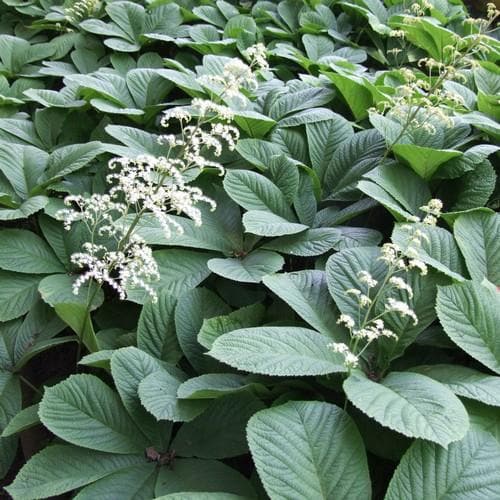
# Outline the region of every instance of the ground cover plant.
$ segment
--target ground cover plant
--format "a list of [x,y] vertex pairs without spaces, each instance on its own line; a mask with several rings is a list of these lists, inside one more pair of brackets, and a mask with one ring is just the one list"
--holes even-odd
[[499,10],[491,3],[473,18],[461,0],[369,0],[195,1],[3,0],[0,6],[0,471],[7,496],[17,500],[50,498],[207,500],[212,499],[493,499],[500,493],[500,190],[497,179],[500,132]]

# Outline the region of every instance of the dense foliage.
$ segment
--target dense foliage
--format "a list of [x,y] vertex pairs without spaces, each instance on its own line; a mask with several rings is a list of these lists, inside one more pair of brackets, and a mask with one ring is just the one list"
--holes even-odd
[[2,0],[0,30],[0,471],[13,500],[39,499],[65,494],[78,499],[362,499],[413,500],[496,498],[500,491],[500,239],[498,164],[500,102],[500,45],[495,32],[499,11],[490,3],[480,20],[471,18],[461,0],[299,0],[243,2],[219,0],[150,0],[144,2],[85,0]]

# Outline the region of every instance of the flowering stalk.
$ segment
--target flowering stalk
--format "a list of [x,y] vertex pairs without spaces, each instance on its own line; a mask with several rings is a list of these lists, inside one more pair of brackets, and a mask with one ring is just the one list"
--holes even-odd
[[[488,4],[487,19],[470,19],[466,21],[470,24],[477,26],[479,32],[468,36],[464,38],[455,37],[455,45],[448,45],[443,48],[442,61],[437,61],[431,58],[425,58],[418,61],[418,66],[427,68],[428,72],[427,79],[419,78],[410,68],[404,68],[400,70],[406,84],[398,88],[396,96],[389,101],[380,102],[381,110],[372,107],[369,114],[385,114],[394,118],[401,124],[401,129],[394,140],[387,147],[381,162],[383,164],[394,147],[405,135],[411,129],[421,129],[431,135],[436,134],[436,128],[429,118],[435,119],[446,127],[454,127],[454,121],[445,109],[448,104],[463,106],[463,99],[457,94],[442,89],[444,82],[449,79],[455,80],[464,78],[462,70],[471,67],[477,66],[477,62],[472,56],[489,51],[488,46],[485,42],[485,35],[500,15],[499,11],[494,4]],[[426,10],[433,7],[427,0],[422,1],[412,4],[411,11],[415,16],[424,16]],[[390,36],[405,40],[405,32],[402,30],[392,30]],[[413,23],[418,19],[414,17],[405,17],[406,22]],[[433,84],[433,70],[437,70],[438,74]],[[419,119],[419,115],[425,110],[425,119]],[[397,53],[402,49],[396,49]]]
[[[422,275],[427,275],[427,265],[419,259],[418,249],[427,237],[420,229],[415,229],[410,225],[404,228],[411,231],[411,235],[407,248],[401,249],[397,244],[387,243],[382,246],[380,260],[387,264],[387,270],[380,284],[368,271],[363,270],[356,274],[361,287],[345,290],[346,295],[354,296],[358,304],[358,314],[356,319],[348,314],[341,314],[337,322],[343,325],[348,329],[350,336],[350,343],[332,343],[328,345],[334,352],[343,354],[346,367],[350,370],[359,366],[365,352],[372,343],[380,338],[398,339],[396,333],[389,329],[384,321],[384,317],[389,314],[396,314],[403,318],[409,318],[414,325],[418,325],[418,318],[414,310],[407,304],[413,297],[413,290],[405,278],[400,275],[415,269]],[[429,203],[420,209],[427,214],[421,222],[426,225],[435,225],[442,209],[442,201],[433,198]],[[389,295],[395,290],[402,291],[407,296],[407,301],[397,299]],[[377,292],[372,293],[378,287]]]
[[[142,288],[153,302],[157,300],[156,291],[152,283],[160,278],[159,270],[151,249],[138,233],[137,228],[144,214],[153,215],[167,238],[171,237],[172,232],[183,233],[183,228],[171,214],[183,214],[192,220],[197,227],[202,223],[199,203],[207,203],[212,211],[217,205],[197,187],[188,185],[184,175],[186,171],[194,169],[216,168],[222,176],[225,171],[220,163],[206,157],[208,151],[216,158],[221,155],[224,147],[234,151],[240,132],[230,124],[234,115],[230,108],[215,101],[198,99],[193,99],[190,106],[174,108],[163,113],[161,121],[163,127],[168,128],[175,122],[179,132],[161,135],[157,141],[166,147],[166,155],[157,157],[145,155],[134,158],[115,158],[109,162],[110,173],[105,177],[109,186],[108,193],[88,196],[67,196],[64,201],[67,208],[58,212],[57,217],[63,221],[65,229],[70,230],[75,222],[83,224],[89,235],[89,240],[83,244],[81,252],[74,253],[71,257],[71,263],[86,270],[74,281],[73,293],[78,294],[83,283],[90,282],[87,294],[85,318],[81,330],[85,331],[92,303],[99,290],[105,283],[115,290],[121,300],[125,299],[129,288]],[[250,80],[251,67],[240,61],[238,65],[232,60],[230,67],[224,74],[230,75],[230,68],[238,66],[239,71],[223,82],[223,93],[232,91]],[[257,61],[263,57],[261,48],[257,47],[249,51]],[[134,214],[129,225],[123,220]],[[95,280],[97,287],[91,286]],[[243,66],[248,69],[242,73]]]

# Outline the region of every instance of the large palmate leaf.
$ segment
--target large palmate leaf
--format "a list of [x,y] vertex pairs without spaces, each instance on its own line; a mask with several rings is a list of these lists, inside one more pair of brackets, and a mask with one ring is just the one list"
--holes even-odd
[[492,406],[500,406],[500,377],[486,374],[465,366],[445,364],[440,364],[436,365],[428,365],[413,367],[410,370],[423,374],[440,382],[448,387],[456,394],[460,396],[476,400]]
[[236,368],[249,372],[269,375],[296,376],[318,375],[345,371],[342,357],[332,351],[327,347],[330,339],[313,330],[297,327],[257,327],[236,330],[221,336],[215,340],[208,354],[216,359]]
[[256,303],[236,310],[226,315],[217,316],[210,318],[204,320],[202,325],[198,334],[198,339],[199,343],[208,349],[210,349],[214,341],[221,335],[237,329],[257,326],[260,325],[264,317],[265,309],[262,304]]
[[111,372],[116,388],[127,411],[136,424],[148,437],[155,446],[165,447],[168,443],[171,429],[169,424],[165,422],[159,424],[154,417],[147,412],[141,404],[138,392],[140,382],[149,375],[163,368],[161,362],[141,350],[134,347],[126,347],[114,351],[111,356],[110,364]]
[[[113,50],[121,52],[137,52],[146,41],[146,37],[164,39],[172,41],[178,32],[177,30],[182,21],[178,5],[174,4],[163,5],[148,12],[140,5],[126,1],[118,1],[107,6],[106,11],[112,21],[107,23],[97,19],[87,19],[79,25],[84,29],[92,33],[109,37],[105,39],[104,43]],[[164,32],[168,35],[160,35]]]
[[8,321],[23,315],[29,311],[39,297],[37,289],[40,282],[41,277],[37,275],[18,273],[7,271],[0,271],[0,280],[1,284],[0,291],[0,321]]
[[[195,287],[211,273],[206,264],[212,255],[189,250],[177,249],[156,250],[153,254],[159,268],[160,276],[160,280],[149,283],[158,292],[164,291],[173,296],[177,297],[189,290]],[[142,303],[146,302],[149,298],[148,294],[141,288],[131,288],[127,290],[127,298],[133,302]]]
[[363,175],[377,166],[385,148],[384,138],[376,130],[368,130],[356,134],[350,137],[342,143],[334,153],[325,171],[324,184],[324,192],[330,198],[336,200],[355,200],[359,199],[359,193],[356,189],[356,185]]
[[284,264],[284,258],[277,253],[265,250],[255,250],[241,259],[233,258],[219,259],[221,258],[210,259],[207,263],[208,268],[213,272],[225,278],[241,282],[256,283],[260,282],[263,276],[280,270]]
[[403,498],[410,500],[419,500],[425,498],[451,498],[459,500],[467,500],[473,498],[486,500],[495,496],[500,487],[500,445],[489,433],[473,427],[461,441],[450,444],[447,449],[432,443],[417,440],[409,449],[403,457],[389,485],[385,500],[399,500]]
[[160,369],[146,376],[140,383],[138,387],[138,392],[141,403],[157,420],[167,420],[175,422],[184,422],[192,420],[201,413],[206,407],[209,404],[203,400],[183,400],[177,398],[177,391],[182,381],[166,371],[167,370]]
[[329,499],[371,498],[371,488],[365,451],[361,437],[349,416],[339,408],[331,404],[311,401],[292,401],[283,405],[260,411],[250,419],[247,430],[250,449],[260,477],[268,495],[274,499],[302,498]]
[[141,463],[113,472],[80,490],[74,498],[76,500],[91,500],[107,496],[110,498],[119,498],[122,500],[135,500],[139,498],[152,498],[154,495],[154,489],[157,476],[156,463]]
[[340,245],[342,241],[342,230],[338,228],[312,228],[300,233],[279,237],[266,243],[261,247],[267,250],[274,250],[282,253],[305,257],[318,256]]
[[484,277],[496,285],[500,285],[500,238],[498,237],[500,233],[500,214],[476,212],[459,216],[453,227],[455,238],[465,259],[468,271],[472,278],[481,281]]
[[417,249],[418,258],[430,266],[450,277],[458,281],[463,281],[466,272],[464,263],[458,247],[451,233],[445,229],[437,226],[431,226],[417,223],[412,225],[400,224],[396,224],[391,237],[393,242],[403,249],[403,254],[412,246],[410,242],[413,235],[414,230],[418,229],[425,234],[421,241],[421,246]]
[[274,183],[262,175],[255,172],[243,170],[231,170],[226,175],[224,182],[224,187],[231,198],[245,209],[250,210],[258,210],[270,212],[283,218],[289,221],[295,221],[295,218],[284,195]]
[[176,299],[169,294],[167,290],[163,290],[158,294],[156,302],[149,301],[144,305],[140,315],[137,330],[137,346],[142,350],[155,357],[169,362],[176,363],[182,356],[175,332],[174,315]]
[[261,236],[273,237],[299,233],[308,229],[307,225],[287,221],[287,220],[277,215],[261,210],[250,210],[244,214],[242,220],[246,232]]
[[437,298],[437,313],[440,321],[447,335],[460,347],[471,356],[500,375],[500,338],[498,334],[498,326],[500,322],[500,297],[496,290],[472,281],[468,281],[463,283],[439,288]]
[[105,453],[67,445],[56,444],[46,448],[32,457],[21,470],[16,479],[7,489],[10,495],[16,500],[36,500],[56,496],[83,486],[115,472],[144,462],[143,454],[131,455],[121,455]]
[[95,450],[122,454],[133,453],[141,453],[148,444],[148,440],[137,428],[125,410],[117,394],[110,389],[104,382],[92,375],[79,374],[71,376],[55,386],[46,389],[40,405],[39,413],[42,423],[55,434],[70,443]]
[[319,270],[305,270],[296,272],[265,276],[263,281],[266,286],[283,300],[314,328],[323,334],[338,340],[346,338],[346,332],[337,324],[338,314],[336,307],[328,291],[326,276],[324,272]]
[[44,274],[64,272],[64,268],[45,241],[34,233],[30,231],[18,229],[5,229],[0,232],[0,268],[10,271],[15,271],[25,273]]
[[231,310],[228,305],[213,292],[204,288],[197,288],[180,297],[175,312],[175,321],[176,331],[179,343],[184,354],[189,362],[200,373],[218,371],[213,369],[215,363],[212,359],[205,355],[206,349],[198,341],[198,334],[202,326],[205,319],[228,314]]
[[344,250],[335,254],[328,259],[326,266],[326,278],[329,290],[337,306],[341,312],[350,316],[360,323],[359,312],[359,304],[355,295],[345,293],[350,289],[355,289],[359,287],[359,281],[358,274],[363,270],[369,272],[378,283],[376,287],[372,288],[371,293],[373,297],[378,291],[382,282],[388,271],[386,264],[379,259],[381,250],[377,247],[360,247]]
[[326,170],[334,153],[343,142],[354,134],[352,126],[347,120],[340,115],[334,115],[336,116],[328,120],[315,123],[310,123],[306,125],[309,153],[311,158],[312,166],[318,177],[322,181]]
[[[93,352],[98,350],[98,346],[90,317],[90,312],[100,306],[105,298],[101,288],[97,288],[98,285],[92,282],[81,287],[78,295],[73,292],[73,288],[74,278],[68,275],[58,274],[54,274],[43,279],[39,285],[38,290],[43,300],[48,304],[53,307],[60,318],[73,329],[73,330],[81,339],[89,351]],[[91,303],[87,305],[87,296],[92,298]]]
[[264,388],[260,384],[251,382],[246,376],[230,373],[222,373],[220,374],[206,374],[192,378],[183,383],[179,386],[177,394],[179,398],[186,399],[213,399],[255,387]]
[[360,372],[353,372],[343,385],[344,389],[349,400],[360,410],[381,424],[409,437],[424,439],[446,446],[451,442],[460,440],[468,430],[469,423],[466,411],[459,399],[446,387],[430,378],[416,373],[400,372],[392,372],[379,383],[372,381]]

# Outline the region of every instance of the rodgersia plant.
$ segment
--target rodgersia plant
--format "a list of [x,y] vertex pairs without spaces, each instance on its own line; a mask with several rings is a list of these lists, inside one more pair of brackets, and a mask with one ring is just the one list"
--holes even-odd
[[[213,151],[214,156],[221,156],[224,142],[233,150],[238,136],[238,130],[226,124],[212,123],[208,131],[204,130],[205,125],[217,119],[230,120],[230,110],[209,101],[193,100],[192,107],[198,114],[195,124],[191,124],[192,115],[184,109],[176,109],[165,112],[161,124],[167,128],[175,118],[180,128],[180,134],[161,135],[158,141],[168,149],[164,157],[143,156],[135,158],[114,158],[110,163],[111,173],[107,177],[110,194],[95,194],[88,198],[81,196],[67,196],[64,203],[70,208],[59,211],[58,216],[68,231],[76,221],[83,221],[90,235],[90,241],[83,244],[83,252],[72,254],[71,259],[76,266],[87,269],[74,283],[74,293],[78,293],[82,284],[89,280],[95,280],[99,286],[106,283],[117,291],[121,299],[125,299],[127,287],[142,287],[156,301],[156,294],[149,282],[159,279],[158,269],[150,249],[136,231],[137,226],[144,215],[151,214],[159,223],[168,239],[172,230],[182,233],[183,229],[169,214],[174,213],[187,215],[199,226],[202,222],[198,203],[208,203],[214,211],[216,203],[203,194],[201,190],[186,183],[183,174],[190,169],[197,168],[215,167],[223,174],[222,166],[216,162],[208,160],[202,153],[202,148]],[[133,214],[131,224],[124,226],[123,217],[128,214]],[[97,244],[101,236],[108,239],[107,244]]]
[[[397,341],[398,335],[385,325],[384,318],[391,313],[411,320],[415,327],[418,323],[417,315],[407,302],[391,296],[392,291],[402,291],[408,300],[413,298],[413,290],[406,277],[411,270],[416,270],[424,277],[428,271],[427,265],[419,258],[419,251],[423,240],[428,241],[428,236],[419,229],[408,223],[401,228],[409,233],[408,243],[405,249],[394,243],[387,243],[382,246],[379,259],[387,266],[380,284],[367,270],[359,270],[356,276],[360,287],[345,289],[345,294],[354,297],[358,304],[357,316],[353,316],[344,313],[340,315],[337,323],[346,327],[349,331],[350,341],[349,345],[342,343],[332,343],[328,345],[334,352],[343,354],[347,368],[355,368],[359,366],[364,354],[373,342],[383,337]],[[443,206],[441,200],[431,199],[428,204],[419,208],[426,214],[422,221],[416,216],[412,222],[420,222],[428,226],[435,226],[439,217]],[[367,361],[363,360],[366,369],[372,369]]]
[[500,344],[500,279],[498,155],[500,139],[498,9],[490,4],[482,20],[470,19],[460,0],[280,0],[276,2],[83,0],[63,1],[2,2],[0,30],[0,421],[0,473],[13,500],[33,500],[70,495],[76,499],[148,500],[301,499],[386,500],[489,499],[500,490]]

